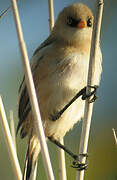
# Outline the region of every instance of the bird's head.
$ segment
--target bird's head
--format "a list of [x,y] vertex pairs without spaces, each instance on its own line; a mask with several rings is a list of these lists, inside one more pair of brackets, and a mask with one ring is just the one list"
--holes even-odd
[[57,19],[54,27],[53,30],[54,35],[59,39],[71,44],[76,43],[76,44],[81,42],[81,44],[83,40],[85,43],[88,39],[89,42],[91,39],[92,32],[93,20],[93,15],[91,10],[85,5],[81,3],[75,3],[69,6],[64,8],[60,13]]

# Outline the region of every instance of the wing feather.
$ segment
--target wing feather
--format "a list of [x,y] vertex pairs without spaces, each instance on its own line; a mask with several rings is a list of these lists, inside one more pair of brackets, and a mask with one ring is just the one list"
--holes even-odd
[[[17,131],[16,132],[17,134],[19,130],[22,126],[22,128],[20,132],[21,138],[23,138],[28,134],[23,132],[23,124],[27,118],[28,115],[31,110],[31,107],[28,93],[27,88],[25,82],[25,77],[23,77],[23,80],[20,86],[19,90],[18,107],[18,115],[19,119],[17,127]],[[40,61],[43,61],[44,55],[44,49],[46,48],[54,42],[54,40],[51,36],[51,35],[47,38],[48,39],[44,41],[34,53],[31,61],[31,69],[32,71],[35,84],[35,87],[38,82],[37,79],[37,73]]]

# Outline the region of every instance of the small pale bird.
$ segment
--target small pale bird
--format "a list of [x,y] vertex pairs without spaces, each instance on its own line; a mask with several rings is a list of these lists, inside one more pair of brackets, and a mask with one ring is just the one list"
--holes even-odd
[[[73,3],[73,4],[63,9],[58,16],[53,29],[50,35],[37,49],[34,53],[31,62],[31,67],[32,71],[37,95],[44,129],[45,134],[46,138],[50,140],[65,150],[70,154],[66,149],[59,144],[59,139],[65,136],[66,132],[67,132],[83,117],[84,113],[84,105],[85,103],[81,97],[78,98],[74,101],[67,107],[66,107],[69,103],[75,96],[79,91],[83,95],[83,89],[85,89],[87,82],[89,59],[91,42],[93,21],[93,15],[91,10],[85,5],[81,3]],[[35,131],[34,124],[33,116],[30,103],[25,81],[25,76],[19,90],[19,103],[18,112],[19,120],[17,128],[17,133],[20,128],[20,133],[21,139],[28,135],[28,146],[25,163],[25,168],[24,173],[27,180],[31,178],[31,173],[34,169],[40,150],[40,144]],[[100,47],[98,47],[98,52],[96,58],[95,70],[93,74],[94,78],[93,85],[99,85],[102,68],[102,57]]]

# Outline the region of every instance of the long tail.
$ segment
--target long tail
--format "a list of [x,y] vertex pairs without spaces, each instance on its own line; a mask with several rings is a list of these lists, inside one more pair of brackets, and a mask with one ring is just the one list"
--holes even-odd
[[31,177],[33,177],[35,173],[35,169],[37,165],[38,157],[39,154],[41,149],[40,150],[40,145],[39,141],[37,137],[33,136],[34,137],[29,138],[28,146],[25,159],[24,165],[23,176],[23,180],[29,180],[33,178]]

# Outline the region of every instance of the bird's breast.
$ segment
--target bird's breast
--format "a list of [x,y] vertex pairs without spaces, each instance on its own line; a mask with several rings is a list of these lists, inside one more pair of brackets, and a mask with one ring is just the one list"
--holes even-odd
[[61,83],[59,82],[64,83],[62,84],[70,89],[80,89],[80,86],[84,86],[82,85],[86,84],[88,69],[89,60],[89,56],[87,54],[75,53],[76,54],[71,54],[66,57],[65,57],[57,64],[56,69],[57,69],[56,74],[58,77],[58,82]]
[[46,106],[48,107],[45,109],[49,108],[49,111],[53,111],[54,108],[56,110],[60,109],[66,105],[76,94],[78,92],[85,86],[86,86],[87,77],[88,65],[88,57],[87,55],[79,54],[72,54],[65,57],[63,57],[63,59],[56,64],[53,61],[53,66],[51,63],[51,68],[53,68],[52,72],[43,83],[43,88],[40,89],[40,97],[41,97],[43,102],[44,101],[43,98],[47,97],[46,98]]

